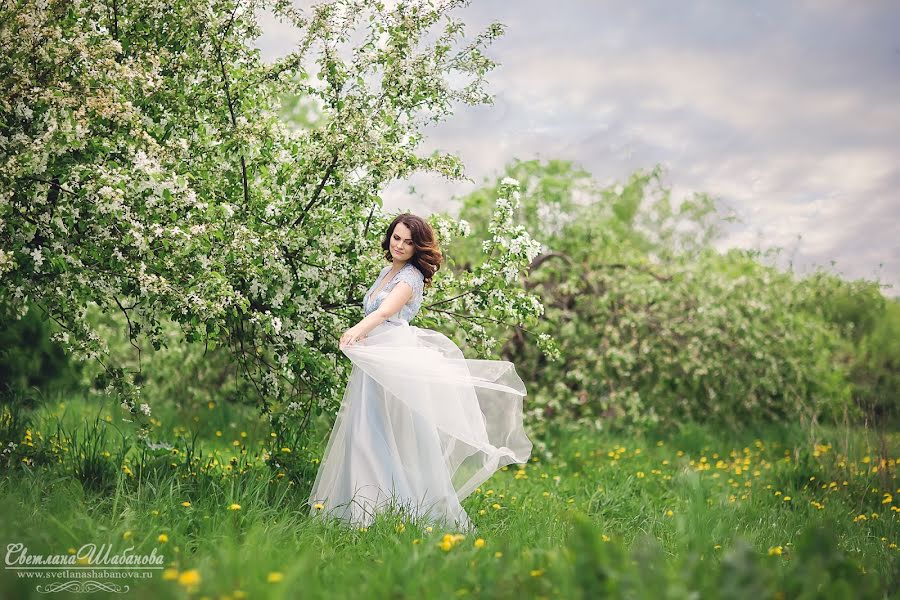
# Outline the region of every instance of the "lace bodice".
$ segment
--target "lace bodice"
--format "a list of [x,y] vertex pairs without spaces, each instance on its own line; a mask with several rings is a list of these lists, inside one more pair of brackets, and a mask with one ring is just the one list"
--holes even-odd
[[408,324],[413,317],[417,314],[423,301],[424,275],[412,263],[406,263],[378,293],[372,296],[373,291],[381,285],[383,279],[393,266],[389,264],[384,267],[375,281],[364,296],[363,305],[365,315],[369,315],[376,310],[394,287],[401,281],[407,282],[413,290],[412,297],[399,311],[385,321],[396,323],[402,321]]

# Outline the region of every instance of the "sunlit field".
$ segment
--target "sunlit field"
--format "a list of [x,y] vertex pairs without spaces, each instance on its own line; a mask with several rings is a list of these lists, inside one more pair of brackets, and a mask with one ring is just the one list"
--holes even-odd
[[[305,504],[310,480],[289,477],[272,456],[251,411],[209,403],[192,413],[162,407],[153,424],[180,442],[174,448],[139,449],[112,408],[65,399],[42,409],[20,439],[24,458],[0,479],[5,512],[0,534],[6,543],[22,542],[32,554],[74,553],[84,542],[164,555],[164,566],[147,579],[125,581],[131,597],[276,598],[481,597],[595,598],[610,593],[642,598],[699,597],[886,597],[897,583],[899,490],[895,475],[898,439],[878,439],[866,431],[824,430],[814,439],[793,428],[772,427],[727,434],[694,425],[666,437],[618,435],[600,431],[552,431],[545,451],[537,449],[528,464],[507,466],[463,502],[478,529],[475,535],[429,527],[407,519],[401,511],[382,515],[367,530],[311,520]],[[6,570],[1,587],[4,597],[37,597],[37,581]],[[307,478],[313,476],[322,448],[279,448],[285,463],[309,465]],[[192,423],[199,435],[192,437],[178,419]],[[321,421],[317,440],[327,434],[327,421]]]

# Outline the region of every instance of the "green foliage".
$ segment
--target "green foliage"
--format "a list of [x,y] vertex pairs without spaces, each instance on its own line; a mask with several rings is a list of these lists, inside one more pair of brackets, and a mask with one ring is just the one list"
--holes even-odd
[[856,404],[872,421],[886,425],[895,424],[900,416],[900,332],[900,300],[883,296],[878,282],[864,280],[845,281],[830,273],[818,271],[798,283],[805,294],[804,309],[833,324],[847,341],[839,360],[846,366],[853,387],[852,392]]
[[[800,279],[764,264],[760,252],[733,249],[721,254],[710,246],[731,216],[719,212],[712,198],[699,193],[674,205],[660,169],[634,173],[625,185],[597,186],[588,173],[570,163],[528,161],[509,164],[503,176],[516,175],[522,188],[521,208],[515,212],[514,222],[534,230],[543,250],[530,265],[526,288],[540,294],[546,318],[528,331],[517,330],[502,352],[528,380],[530,418],[540,432],[542,417],[572,419],[599,427],[610,425],[672,425],[685,420],[712,421],[739,428],[749,421],[795,419],[807,422],[861,414],[852,401],[855,383],[864,379],[845,358],[850,352],[862,357],[848,331],[874,331],[884,299],[872,283],[846,284],[864,291],[838,293],[835,282],[821,278]],[[889,335],[863,336],[874,349],[863,370],[877,375],[880,395],[894,383],[887,370],[898,355],[886,346]],[[498,185],[490,184],[462,199],[461,218],[478,221]],[[533,350],[526,335],[554,335],[564,359],[552,364]],[[472,245],[453,244],[448,251],[460,265],[478,264],[479,256]]]
[[0,395],[6,403],[15,395],[32,407],[37,400],[34,390],[50,391],[52,387],[60,391],[75,389],[78,380],[80,365],[72,361],[60,344],[51,341],[50,337],[54,330],[48,320],[36,306],[30,306],[25,316],[19,320],[7,319],[0,321]]

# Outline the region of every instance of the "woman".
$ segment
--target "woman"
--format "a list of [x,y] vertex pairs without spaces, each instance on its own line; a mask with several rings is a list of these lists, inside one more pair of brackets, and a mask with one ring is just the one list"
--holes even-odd
[[341,335],[339,347],[353,364],[350,378],[309,498],[312,516],[327,515],[354,526],[368,526],[379,512],[393,508],[408,510],[412,518],[467,531],[475,530],[460,502],[504,464],[527,462],[533,447],[522,426],[522,400],[527,392],[511,361],[465,359],[457,345],[440,332],[409,325],[422,303],[424,290],[443,260],[432,229],[421,217],[400,213],[389,226],[381,245],[390,264],[385,266],[363,300],[364,318]]

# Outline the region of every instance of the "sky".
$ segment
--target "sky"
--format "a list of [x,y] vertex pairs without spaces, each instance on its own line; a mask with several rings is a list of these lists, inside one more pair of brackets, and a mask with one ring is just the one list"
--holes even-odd
[[[717,248],[784,248],[773,264],[803,274],[821,266],[848,279],[881,279],[885,295],[900,296],[900,2],[889,0],[741,0],[633,0],[627,3],[596,0],[561,0],[555,3],[532,0],[477,0],[456,12],[473,35],[495,20],[505,25],[505,34],[485,52],[500,65],[487,75],[494,104],[459,108],[452,117],[426,129],[422,154],[438,149],[460,155],[472,182],[449,182],[435,175],[420,175],[388,185],[383,194],[386,210],[407,209],[422,215],[441,210],[456,215],[459,198],[497,175],[512,159],[567,159],[587,169],[600,184],[625,182],[634,171],[661,165],[675,201],[705,191],[742,220],[728,227]],[[291,51],[298,33],[261,14],[262,35],[256,42],[265,60],[273,60]]]

